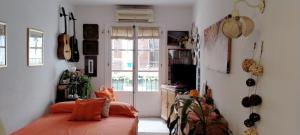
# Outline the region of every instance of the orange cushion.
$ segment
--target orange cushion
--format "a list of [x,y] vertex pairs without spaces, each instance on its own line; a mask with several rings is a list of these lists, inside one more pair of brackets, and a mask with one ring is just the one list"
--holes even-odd
[[107,88],[107,90],[111,93],[113,100],[113,101],[117,101],[116,93],[115,93],[113,88]]
[[105,90],[95,91],[95,94],[98,99],[99,98],[105,98],[112,99],[112,95],[107,89],[103,89]]
[[120,115],[129,117],[134,118],[138,116],[138,111],[131,105],[127,103],[121,102],[111,102],[110,107],[110,109],[109,114],[112,115]]
[[77,121],[100,121],[101,119],[101,115],[102,109],[106,99],[102,98],[97,98],[99,99],[94,99],[76,100],[75,103],[75,107],[72,113],[70,120]]
[[72,113],[73,110],[75,106],[75,101],[65,101],[67,102],[62,102],[51,105],[50,110],[52,113]]
[[96,97],[99,98],[107,98],[113,101],[116,101],[116,95],[112,88],[104,88],[104,89],[96,91],[95,92]]

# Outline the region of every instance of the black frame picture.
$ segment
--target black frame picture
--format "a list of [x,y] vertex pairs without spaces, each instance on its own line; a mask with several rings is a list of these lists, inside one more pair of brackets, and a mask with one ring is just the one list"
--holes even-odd
[[99,53],[98,41],[96,40],[83,40],[83,54],[86,55],[98,55]]
[[96,77],[97,75],[97,56],[85,56],[85,74],[91,77]]
[[98,40],[99,38],[99,28],[98,24],[83,24],[83,35],[84,39],[89,40]]
[[189,36],[189,31],[168,31],[167,40],[167,44],[171,46],[179,46],[179,40],[185,36],[189,37],[187,36]]

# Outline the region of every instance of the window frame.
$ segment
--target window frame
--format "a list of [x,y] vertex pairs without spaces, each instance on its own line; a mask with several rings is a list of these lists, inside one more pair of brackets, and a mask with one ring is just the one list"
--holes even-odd
[[7,47],[8,49],[7,44],[7,24],[4,22],[0,21],[0,25],[3,25],[4,27],[4,31],[5,37],[4,38],[5,42],[4,40],[4,46],[0,46],[0,48],[4,48],[5,52],[4,50],[5,56],[4,54],[5,59],[4,57],[5,63],[6,64],[0,65],[0,68],[6,68],[8,64],[6,63],[8,63],[7,60],[7,55],[8,57],[7,52],[8,54]]

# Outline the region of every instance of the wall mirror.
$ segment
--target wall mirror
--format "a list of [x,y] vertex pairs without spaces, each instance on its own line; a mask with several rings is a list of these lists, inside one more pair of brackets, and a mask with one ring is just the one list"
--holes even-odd
[[44,45],[43,36],[44,36],[43,32],[35,29],[28,28],[28,40],[27,38],[28,46],[28,66],[42,66],[44,62],[44,55],[43,57],[44,49],[43,51]]
[[2,67],[6,67],[7,65],[7,28],[6,23],[2,22],[0,22],[0,68]]

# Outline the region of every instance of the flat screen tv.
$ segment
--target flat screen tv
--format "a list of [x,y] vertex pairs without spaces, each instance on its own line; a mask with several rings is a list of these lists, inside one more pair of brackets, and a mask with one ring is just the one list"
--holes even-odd
[[188,90],[192,89],[196,89],[196,66],[194,65],[176,64],[172,64],[174,65],[171,65],[171,83],[173,84],[177,84],[179,83],[185,86]]

